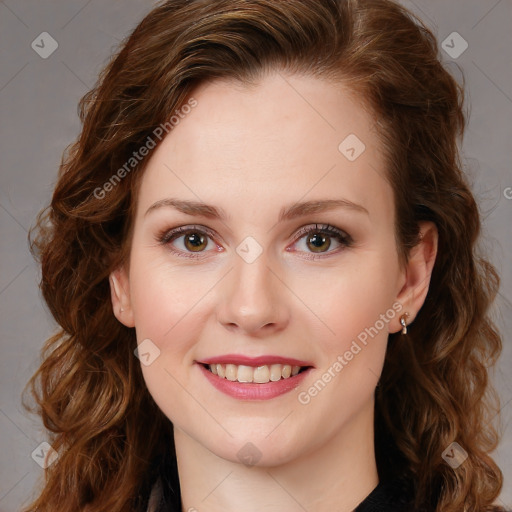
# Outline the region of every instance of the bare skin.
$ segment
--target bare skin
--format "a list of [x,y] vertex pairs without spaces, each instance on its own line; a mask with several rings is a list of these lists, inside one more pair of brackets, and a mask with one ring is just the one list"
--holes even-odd
[[[348,512],[354,509],[378,484],[373,437],[374,392],[383,366],[388,334],[401,330],[399,315],[407,311],[411,323],[424,302],[437,249],[437,231],[432,223],[421,224],[423,237],[403,268],[399,263],[394,233],[394,193],[386,179],[382,149],[374,128],[375,120],[349,90],[317,78],[271,73],[252,88],[227,81],[214,81],[193,91],[198,105],[181,121],[152,154],[141,183],[129,262],[111,274],[113,308],[120,322],[136,329],[138,343],[148,338],[161,352],[151,365],[142,367],[146,383],[157,404],[173,423],[184,511]],[[267,400],[241,400],[220,392],[205,378],[197,362],[209,357],[235,353],[254,357],[271,354],[308,361],[313,367],[296,389]],[[225,211],[224,220],[182,213],[170,206],[149,207],[167,198],[204,202]],[[277,221],[282,209],[300,202],[327,199],[344,200],[351,205]],[[180,232],[172,241],[160,242],[159,235],[179,226],[190,227],[204,234],[204,246],[197,252]],[[332,367],[363,331],[373,325],[378,331],[339,371]],[[351,133],[366,145],[364,151],[351,162],[337,147]],[[262,248],[262,253],[249,264],[235,250],[249,236]],[[243,448],[253,450],[255,465],[245,465],[238,452]],[[326,372],[332,375],[318,393],[308,391]],[[343,236],[320,232],[327,225],[337,228]],[[315,233],[326,242],[316,246],[309,241]],[[302,227],[312,227],[312,234],[299,234]]]

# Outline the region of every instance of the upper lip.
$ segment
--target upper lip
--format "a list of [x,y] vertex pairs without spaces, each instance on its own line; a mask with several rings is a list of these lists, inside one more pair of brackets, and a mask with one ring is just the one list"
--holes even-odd
[[313,365],[309,362],[283,356],[273,355],[265,355],[257,357],[251,357],[235,354],[225,354],[227,355],[217,356],[197,361],[202,364],[228,364],[252,366],[256,367],[259,366],[275,364],[279,364],[306,367]]

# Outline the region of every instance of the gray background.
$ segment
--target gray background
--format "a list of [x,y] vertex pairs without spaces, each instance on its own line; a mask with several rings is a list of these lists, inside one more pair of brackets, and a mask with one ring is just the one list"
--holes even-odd
[[[2,122],[0,136],[0,341],[0,512],[16,511],[28,500],[43,472],[30,455],[46,437],[37,419],[26,414],[20,405],[20,396],[24,385],[38,366],[40,346],[55,328],[36,287],[40,274],[28,251],[27,232],[39,210],[49,202],[63,150],[76,137],[80,128],[76,112],[78,100],[95,82],[97,75],[118,42],[133,29],[155,2],[132,0],[0,0],[0,114]],[[404,4],[425,19],[441,43],[455,30],[468,44],[467,50],[455,59],[442,51],[446,65],[460,79],[459,65],[467,81],[467,102],[471,116],[463,147],[464,161],[483,214],[485,234],[482,241],[502,276],[501,294],[495,308],[496,318],[504,337],[504,352],[493,377],[501,398],[503,439],[494,456],[505,475],[505,484],[499,502],[512,508],[512,431],[509,425],[512,414],[512,377],[508,373],[512,360],[511,336],[512,320],[510,301],[512,297],[511,233],[512,207],[511,138],[512,84],[511,48],[512,0],[403,1]],[[45,30],[58,42],[58,49],[44,60],[30,44]],[[454,50],[461,49],[460,42],[447,39]]]

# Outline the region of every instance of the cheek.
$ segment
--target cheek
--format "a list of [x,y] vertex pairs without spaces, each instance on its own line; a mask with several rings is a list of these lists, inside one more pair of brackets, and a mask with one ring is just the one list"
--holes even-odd
[[298,391],[297,399],[301,406],[298,411],[306,424],[308,416],[329,417],[331,421],[323,427],[326,435],[334,434],[341,425],[369,403],[379,379],[385,356],[390,323],[397,314],[393,306],[395,298],[394,289],[396,275],[391,260],[375,257],[368,257],[352,263],[350,270],[332,274],[330,279],[316,280],[319,286],[309,287],[312,293],[310,303],[314,305],[314,312],[322,321],[321,330],[311,330],[319,362],[314,381]]
[[149,365],[145,365],[141,358],[141,366],[144,379],[151,396],[166,416],[178,426],[190,423],[200,411],[193,408],[196,404],[185,390],[189,387],[192,352],[196,343],[202,336],[203,325],[206,320],[205,308],[207,305],[208,291],[215,283],[214,278],[206,273],[171,266],[163,257],[148,256],[142,251],[134,251],[131,260],[130,285],[131,299],[138,342],[149,339],[155,355]]
[[190,398],[184,390],[190,379],[194,350],[199,340],[204,339],[204,329],[210,317],[211,303],[211,291],[219,280],[218,274],[211,272],[201,271],[198,266],[187,267],[171,264],[165,254],[158,255],[137,248],[132,251],[130,270],[130,292],[138,343],[149,339],[156,355],[153,362],[147,366],[142,363],[142,372],[149,391],[160,408],[172,419],[178,410],[184,415],[188,409],[185,402]]
[[382,255],[370,254],[365,257],[347,258],[339,269],[330,269],[321,273],[317,272],[314,280],[304,280],[295,284],[301,297],[308,297],[304,301],[312,313],[309,317],[318,319],[320,327],[316,331],[316,343],[323,347],[322,353],[330,358],[349,349],[353,340],[359,339],[362,343],[369,340],[387,340],[389,321],[395,317],[395,311],[392,307],[395,297],[396,275],[395,271],[396,267],[392,260]]
[[138,339],[151,338],[159,347],[164,348],[172,342],[174,351],[180,350],[180,345],[185,343],[202,323],[197,319],[204,307],[204,303],[209,291],[219,279],[210,272],[201,272],[198,267],[187,267],[171,264],[165,254],[155,256],[154,251],[134,250],[131,257],[130,286],[131,303],[133,310]]

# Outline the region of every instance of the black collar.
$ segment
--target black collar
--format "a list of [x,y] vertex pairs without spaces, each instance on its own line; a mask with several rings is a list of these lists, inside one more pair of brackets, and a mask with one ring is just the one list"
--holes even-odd
[[353,512],[409,512],[413,511],[412,504],[414,497],[414,487],[412,479],[402,474],[402,476],[381,480],[375,488],[356,508]]
[[[354,512],[413,512],[412,504],[414,496],[414,487],[412,479],[403,475],[398,477],[387,479],[379,483],[374,489],[354,510]],[[159,481],[159,502],[156,511],[158,512],[181,511],[181,501],[179,491],[179,486],[168,481],[166,485]],[[177,472],[172,476],[177,477]]]

